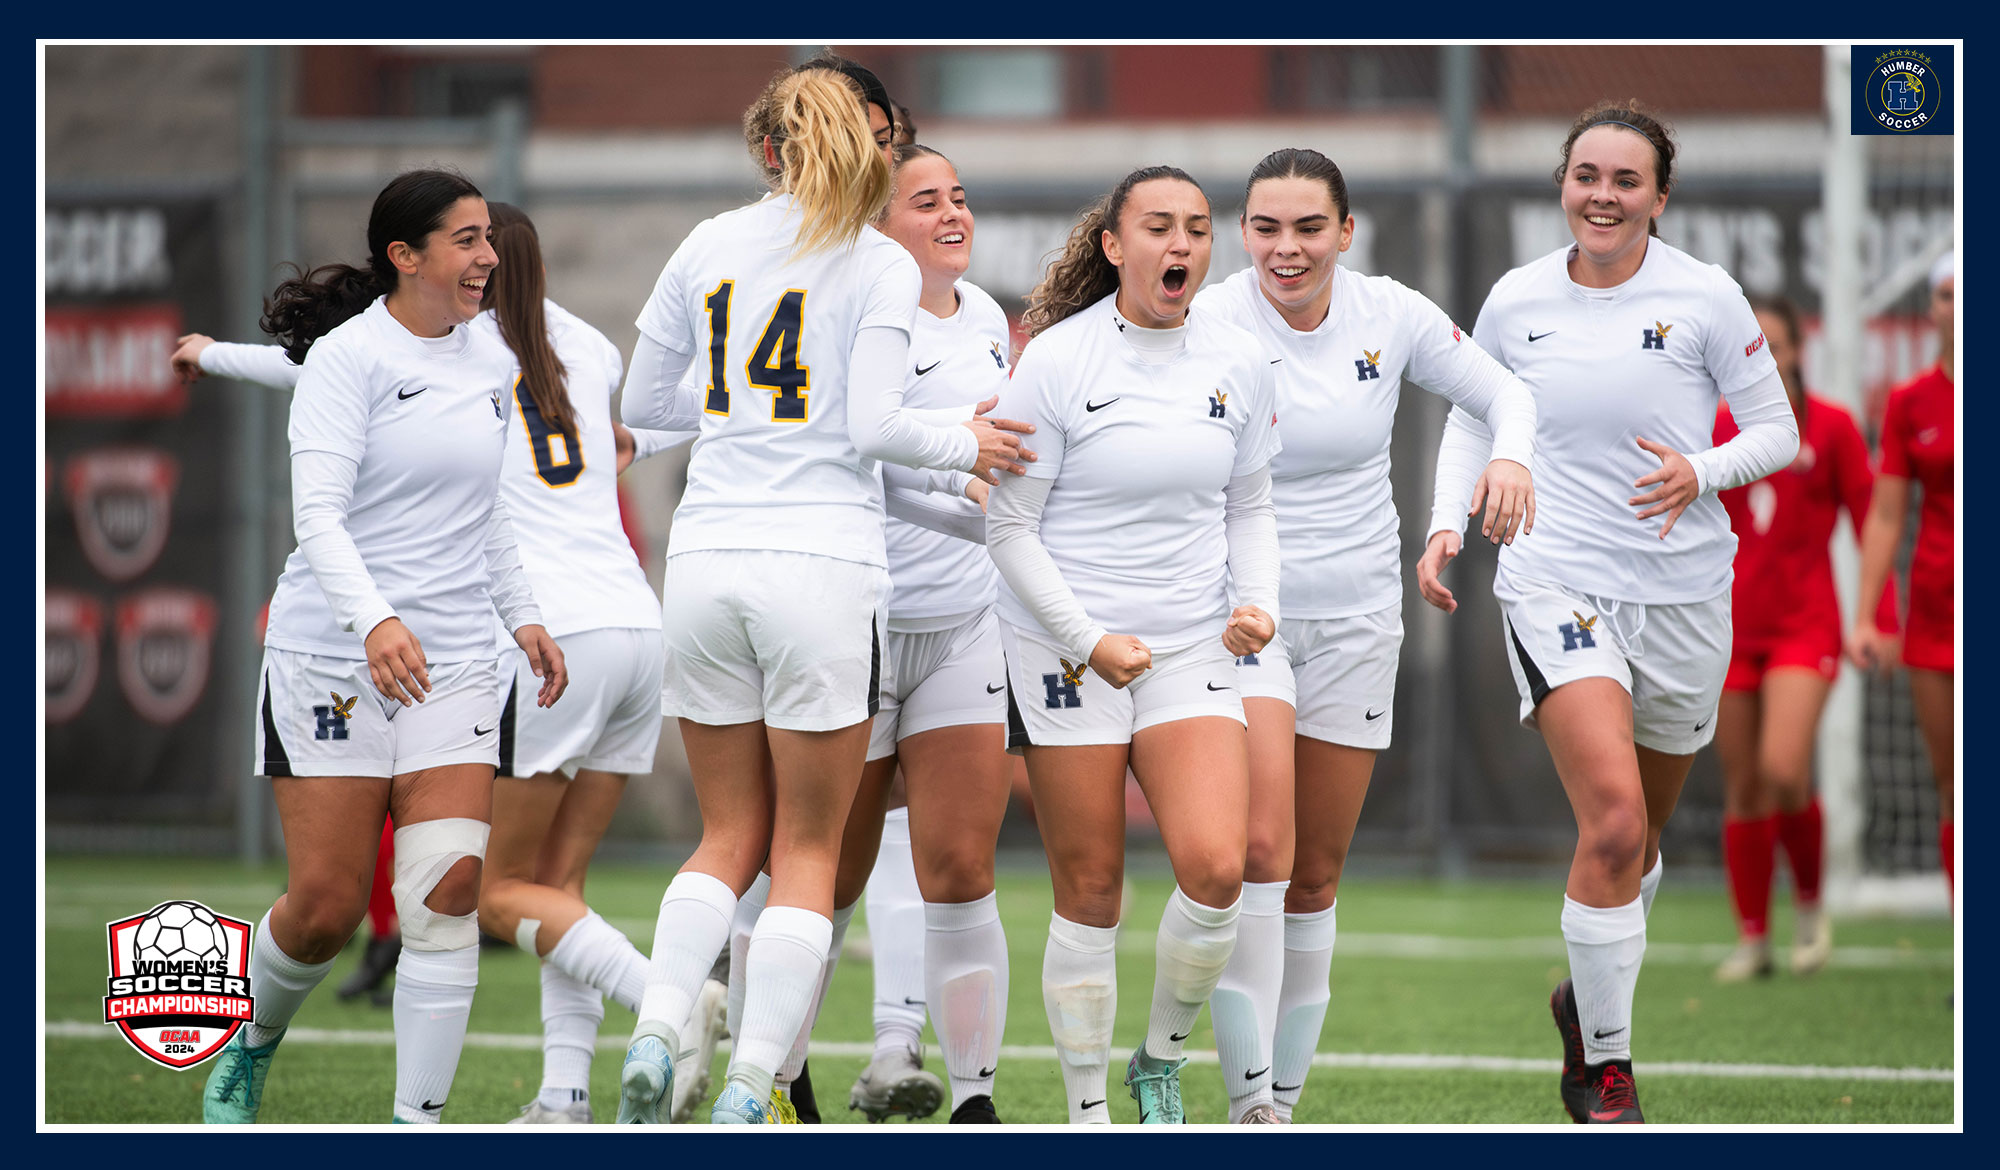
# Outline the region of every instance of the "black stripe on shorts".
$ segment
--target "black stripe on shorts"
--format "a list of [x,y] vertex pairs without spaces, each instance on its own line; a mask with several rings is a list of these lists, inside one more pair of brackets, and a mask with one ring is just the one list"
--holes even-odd
[[518,671],[512,680],[502,709],[498,731],[499,737],[499,758],[496,775],[512,777],[516,775],[515,763],[516,706],[518,686]]
[[1545,677],[1525,649],[1509,619],[1503,618],[1507,625],[1509,637],[1529,684],[1533,704],[1538,707],[1548,694],[1550,689]]
[[1006,748],[1010,751],[1032,745],[1023,719],[1016,703],[1011,683],[1011,671],[1007,678],[1007,733]]
[[872,718],[878,714],[880,706],[881,664],[880,624],[876,615],[871,614],[871,674],[868,686],[868,700],[867,707],[868,715]]
[[285,749],[276,727],[272,707],[268,674],[268,669],[265,674],[264,685],[265,694],[261,714],[265,735],[263,775],[273,778],[288,778],[294,775]]

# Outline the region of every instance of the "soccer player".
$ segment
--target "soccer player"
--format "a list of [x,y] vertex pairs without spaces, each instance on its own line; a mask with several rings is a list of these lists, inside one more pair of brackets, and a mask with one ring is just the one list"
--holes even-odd
[[[1249,782],[1245,724],[1234,656],[1261,651],[1277,630],[1279,557],[1268,466],[1277,449],[1273,371],[1254,336],[1214,315],[1187,312],[1211,261],[1212,225],[1207,197],[1184,171],[1160,165],[1133,172],[1086,212],[1031,297],[1026,321],[1032,336],[1001,399],[1000,413],[1036,424],[1038,459],[1023,478],[1004,479],[989,497],[988,549],[1006,584],[999,601],[1008,672],[1010,744],[1024,750],[1055,893],[1042,985],[1072,1123],[1108,1123],[1106,1080],[1116,1014],[1116,949],[1124,859],[1124,783],[1129,763],[1156,818],[1177,882],[1157,932],[1155,977],[1146,1038],[1129,1059],[1125,1078],[1146,1125],[1184,1122],[1179,1080],[1184,1043],[1229,960],[1235,941],[1246,845]],[[1243,603],[1230,606],[1231,579]]]
[[[1909,582],[1909,602],[1901,655],[1938,792],[1940,860],[1949,884],[1955,875],[1954,734],[1955,653],[1954,540],[1955,496],[1955,255],[1947,254],[1932,267],[1930,312],[1939,344],[1937,365],[1890,393],[1881,438],[1882,461],[1861,537],[1860,614],[1868,614],[1886,590],[1901,541],[1912,481],[1922,488],[1921,509]],[[1850,657],[1863,669],[1886,669],[1894,656],[1893,640],[1859,617],[1846,638]]]
[[669,260],[644,310],[623,403],[627,424],[661,429],[700,425],[666,567],[663,607],[668,663],[662,710],[679,718],[702,813],[703,841],[662,898],[648,985],[622,1075],[621,1123],[665,1121],[674,1060],[700,988],[727,938],[737,902],[768,857],[772,885],[744,958],[746,995],[727,1082],[710,1115],[713,1122],[761,1124],[787,1120],[788,1103],[772,1101],[775,1078],[806,1022],[831,948],[834,870],[880,696],[882,619],[889,593],[877,459],[992,476],[1026,459],[1017,433],[985,421],[934,426],[900,405],[920,277],[909,253],[867,225],[889,198],[890,166],[870,134],[860,86],[833,70],[783,71],[760,98],[778,112],[766,159],[782,176],[783,192],[700,224]]
[[1402,629],[1399,526],[1389,479],[1391,428],[1405,379],[1486,418],[1496,433],[1493,460],[1482,475],[1473,507],[1492,510],[1482,525],[1495,541],[1509,541],[1532,517],[1531,464],[1536,413],[1529,389],[1470,340],[1428,299],[1388,277],[1360,276],[1337,265],[1355,230],[1338,165],[1316,150],[1286,149],[1269,154],[1250,173],[1240,228],[1252,265],[1199,295],[1193,311],[1214,314],[1255,334],[1275,375],[1285,446],[1270,464],[1281,554],[1282,631],[1263,650],[1238,661],[1252,755],[1249,847],[1236,950],[1210,1004],[1233,1123],[1288,1122],[1309,1070],[1327,1008],[1339,879],[1377,754],[1389,745]]
[[[1723,851],[1740,942],[1715,972],[1721,982],[1736,982],[1773,972],[1767,919],[1777,847],[1782,842],[1792,870],[1798,927],[1789,966],[1795,975],[1811,974],[1827,964],[1833,931],[1820,902],[1824,832],[1820,805],[1811,785],[1818,722],[1838,670],[1843,629],[1828,548],[1840,508],[1860,535],[1874,478],[1865,441],[1849,413],[1837,404],[1806,392],[1799,360],[1801,336],[1797,311],[1788,299],[1752,300],[1763,336],[1782,377],[1801,437],[1799,454],[1788,466],[1762,480],[1719,494],[1738,542],[1732,591],[1733,649],[1717,719],[1715,742],[1725,784]],[[1877,627],[1892,636],[1896,625],[1892,591],[1885,591],[1875,619]],[[1723,444],[1738,432],[1727,407],[1718,416],[1713,440]]]
[[[1556,987],[1550,1003],[1564,1046],[1561,1099],[1577,1123],[1643,1121],[1631,1067],[1632,1003],[1645,946],[1646,915],[1663,873],[1657,844],[1697,750],[1710,740],[1730,654],[1730,583],[1735,542],[1716,492],[1751,482],[1789,463],[1799,450],[1796,424],[1754,314],[1732,278],[1657,239],[1655,223],[1672,190],[1675,144],[1659,119],[1636,103],[1602,102],[1585,111],[1568,129],[1555,177],[1573,243],[1501,277],[1480,313],[1474,337],[1535,391],[1538,525],[1533,535],[1501,548],[1493,590],[1501,606],[1522,724],[1542,733],[1580,832],[1560,918],[1572,975]],[[1455,607],[1437,572],[1457,552],[1468,501],[1494,445],[1485,424],[1454,407],[1441,445],[1430,537],[1417,569],[1421,591],[1439,609]],[[1718,401],[1727,398],[1740,432],[1721,446],[1710,445]]]
[[477,900],[499,747],[499,671],[492,626],[496,608],[539,676],[538,703],[554,704],[568,683],[561,653],[541,622],[498,488],[507,428],[513,354],[467,325],[478,315],[495,264],[486,203],[472,184],[455,173],[421,169],[400,175],[379,193],[368,223],[368,267],[328,266],[280,285],[264,322],[304,367],[291,408],[294,518],[298,539],[272,601],[259,699],[259,771],[270,777],[287,844],[288,889],[258,925],[249,972],[258,1012],[218,1058],[204,1090],[204,1121],[245,1124],[256,1120],[271,1059],[291,1018],[360,922],[384,814],[396,821],[395,892],[403,944],[393,1006],[398,1050],[394,1120],[435,1124],[449,1096],[478,976]]

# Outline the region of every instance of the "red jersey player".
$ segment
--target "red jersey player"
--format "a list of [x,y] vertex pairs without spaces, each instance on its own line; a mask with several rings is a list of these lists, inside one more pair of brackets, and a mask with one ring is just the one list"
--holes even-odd
[[[1861,598],[1864,606],[1886,589],[1902,534],[1912,480],[1922,487],[1921,511],[1909,584],[1910,602],[1902,654],[1920,730],[1930,758],[1938,791],[1940,857],[1949,883],[1954,873],[1954,758],[1953,725],[1955,669],[1954,527],[1955,509],[1955,258],[1949,253],[1933,266],[1931,312],[1939,347],[1938,365],[1890,393],[1881,436],[1882,463],[1862,541]],[[1859,666],[1887,669],[1893,644],[1861,625],[1849,633],[1848,650]]]
[[[1717,978],[1728,983],[1771,973],[1768,914],[1777,843],[1782,841],[1792,869],[1799,922],[1790,966],[1795,974],[1810,974],[1824,965],[1831,951],[1831,929],[1820,906],[1824,822],[1810,778],[1819,718],[1838,669],[1843,628],[1828,548],[1839,510],[1844,507],[1859,536],[1873,481],[1867,446],[1850,413],[1829,400],[1806,394],[1798,361],[1800,335],[1796,308],[1786,299],[1752,301],[1787,391],[1801,436],[1799,453],[1790,466],[1756,482],[1720,493],[1738,542],[1732,600],[1733,644],[1715,740],[1725,780],[1724,857],[1739,929],[1739,946],[1717,969]],[[1738,427],[1726,407],[1719,412],[1714,437],[1718,445],[1736,434]],[[1875,621],[1894,636],[1894,596],[1886,594]]]

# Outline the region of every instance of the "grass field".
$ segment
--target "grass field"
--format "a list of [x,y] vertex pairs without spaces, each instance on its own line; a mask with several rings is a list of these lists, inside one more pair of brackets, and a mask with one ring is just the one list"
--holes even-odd
[[[1720,887],[1675,888],[1671,874],[1654,911],[1634,1019],[1641,1100],[1651,1121],[1703,1124],[1942,1123],[1954,1121],[1952,928],[1945,920],[1846,920],[1837,925],[1835,963],[1816,977],[1720,987],[1711,972],[1731,940],[1732,925]],[[1294,1121],[1331,1124],[1563,1123],[1555,1082],[1560,1052],[1545,1001],[1566,967],[1556,926],[1561,896],[1549,881],[1457,883],[1352,879],[1342,893],[1331,1005],[1318,1059]],[[282,870],[200,860],[56,857],[47,862],[45,1119],[50,1123],[166,1123],[198,1121],[207,1065],[175,1073],[138,1056],[103,1019],[106,923],[170,898],[193,898],[229,915],[256,920],[281,889]],[[297,1018],[274,1063],[261,1112],[266,1123],[374,1123],[388,1120],[394,1073],[389,1011],[331,994],[360,951],[355,943]],[[483,952],[480,987],[446,1120],[456,1123],[504,1123],[536,1092],[540,1073],[537,963],[512,948]],[[1022,868],[1002,875],[1000,897],[1013,962],[1007,1036],[995,1097],[1006,1122],[1061,1123],[1064,1098],[1041,1005],[1039,975],[1050,906],[1046,872]],[[863,920],[857,919],[814,1037],[811,1071],[826,1122],[861,1121],[846,1109],[847,1089],[868,1059],[871,987]],[[1117,1084],[1127,1051],[1142,1037],[1151,984],[1152,932],[1171,886],[1168,877],[1134,875],[1135,901],[1121,938],[1119,1018],[1110,1092],[1114,1121],[1136,1122],[1136,1106]],[[656,867],[604,865],[591,878],[592,905],[646,948],[665,873]],[[1226,1122],[1226,1103],[1204,1014],[1183,1079],[1190,1123]],[[609,1006],[591,1084],[600,1121],[614,1112],[619,1064],[632,1017]],[[1781,949],[1790,913],[1781,898],[1775,914]],[[943,1075],[935,1047],[928,1066]],[[727,1058],[717,1054],[715,1087]]]

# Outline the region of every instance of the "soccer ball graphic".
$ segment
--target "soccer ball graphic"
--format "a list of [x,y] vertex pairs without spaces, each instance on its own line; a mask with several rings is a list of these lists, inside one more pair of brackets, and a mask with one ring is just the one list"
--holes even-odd
[[207,962],[225,958],[223,931],[213,914],[203,906],[192,902],[177,901],[162,904],[149,913],[139,926],[134,939],[134,960],[146,962]]

